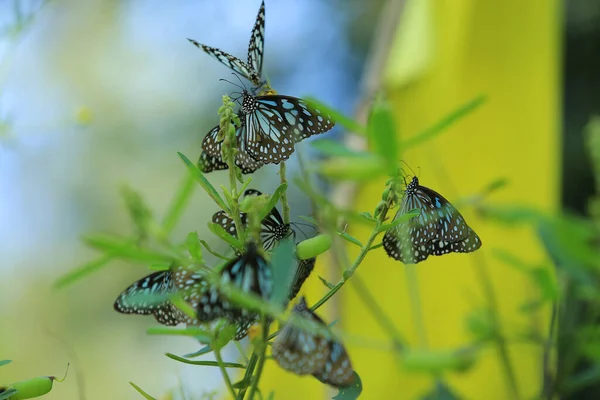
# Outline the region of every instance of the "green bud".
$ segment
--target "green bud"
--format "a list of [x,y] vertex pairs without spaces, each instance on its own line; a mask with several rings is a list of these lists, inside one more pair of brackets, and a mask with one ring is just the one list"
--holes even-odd
[[412,349],[407,351],[402,357],[402,365],[407,371],[421,373],[425,372],[435,374],[439,374],[443,372],[451,370],[463,372],[469,369],[475,363],[475,354],[473,350],[445,351],[439,351],[417,350]]
[[303,260],[315,257],[325,252],[330,248],[332,243],[332,239],[330,235],[322,234],[309,239],[303,241],[298,244],[296,250],[296,254],[299,259]]
[[318,170],[321,174],[331,178],[341,180],[364,181],[368,181],[383,175],[386,171],[386,163],[380,156],[367,156],[365,157],[339,157],[333,158],[321,164]]
[[34,398],[44,395],[50,392],[52,388],[55,377],[38,377],[18,382],[9,385],[7,389],[14,389],[18,391],[15,395],[11,396],[11,400],[27,399]]

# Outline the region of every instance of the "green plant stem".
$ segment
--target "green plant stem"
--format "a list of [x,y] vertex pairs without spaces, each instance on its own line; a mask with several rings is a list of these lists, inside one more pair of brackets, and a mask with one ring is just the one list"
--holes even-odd
[[214,349],[215,358],[217,359],[219,367],[223,376],[226,385],[233,399],[234,398],[236,397],[235,389],[234,391],[233,385],[229,376],[225,368],[223,360],[221,356],[220,349]]
[[424,324],[422,310],[416,266],[416,264],[407,264],[405,268],[407,288],[409,294],[411,311],[414,326],[418,336],[418,341],[419,347],[426,349],[428,348],[428,341]]
[[263,314],[261,321],[262,331],[261,346],[259,350],[257,368],[256,372],[253,376],[252,383],[249,393],[248,398],[249,400],[253,400],[256,392],[258,388],[259,381],[263,371],[266,358],[266,350],[268,346],[268,333],[269,325],[268,318]]
[[[253,351],[253,352],[247,365],[246,372],[245,372],[243,380],[245,381],[249,380],[252,376],[256,367],[258,360],[258,356],[256,351]],[[244,388],[239,391],[237,396],[236,398],[237,400],[241,400],[243,399],[246,392],[246,388]]]
[[371,312],[371,314],[383,329],[388,332],[393,341],[394,348],[399,351],[403,350],[405,346],[403,337],[397,329],[395,325],[389,317],[379,305],[374,297],[362,280],[357,274],[352,281],[352,284],[355,290],[363,302]]
[[[284,190],[281,195],[282,211],[284,223],[289,224],[290,222],[290,209],[287,196],[287,190]],[[286,164],[282,161],[280,164],[280,180],[281,184],[287,183],[286,170]]]
[[[228,152],[227,163],[229,167],[229,181],[231,194],[234,201],[230,204],[231,212],[231,217],[235,224],[236,228],[237,236],[242,244],[246,243],[245,242],[245,230],[241,220],[239,205],[239,195],[237,189],[237,181],[234,149],[232,147]],[[235,141],[232,145],[235,146]]]
[[[495,337],[497,349],[509,388],[512,393],[511,399],[519,400],[521,397],[519,391],[515,373],[509,357],[506,341],[502,333],[501,333]],[[489,305],[494,325],[500,327],[500,323],[499,310],[494,290],[487,272],[483,258],[479,256],[479,262],[475,264],[475,270],[482,285],[485,296]],[[473,256],[478,257],[477,252]]]

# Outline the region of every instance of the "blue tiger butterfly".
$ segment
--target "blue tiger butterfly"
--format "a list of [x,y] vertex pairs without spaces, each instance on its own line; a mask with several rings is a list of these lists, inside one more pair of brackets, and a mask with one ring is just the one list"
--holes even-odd
[[420,214],[388,230],[383,238],[383,246],[387,254],[391,257],[406,264],[411,264],[423,261],[431,255],[437,256],[453,252],[469,253],[480,248],[482,244],[480,238],[467,224],[464,218],[454,206],[441,195],[433,190],[420,185],[416,175],[407,186],[399,209],[394,220],[411,210],[418,209]]
[[262,1],[254,26],[252,30],[248,50],[248,61],[246,62],[219,49],[201,44],[192,39],[187,39],[193,44],[231,69],[246,78],[258,88],[262,87],[266,83],[261,78],[263,62],[265,31],[265,8],[264,1]]
[[[354,383],[355,377],[351,362],[345,349],[341,342],[302,329],[289,323],[282,328],[272,344],[272,355],[275,360],[282,368],[299,375],[311,374],[322,382],[339,388],[348,387]],[[321,325],[326,326],[323,320],[308,308],[305,298],[301,297],[292,310],[293,314]]]

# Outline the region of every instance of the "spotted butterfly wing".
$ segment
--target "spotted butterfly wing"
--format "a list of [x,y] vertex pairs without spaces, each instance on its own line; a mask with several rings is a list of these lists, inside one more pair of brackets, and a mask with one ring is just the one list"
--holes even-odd
[[[223,140],[219,140],[218,136],[219,130],[219,126],[215,126],[204,138],[202,144],[202,152],[198,161],[199,169],[203,172],[208,173],[213,171],[224,170],[228,169],[228,164],[222,159],[222,146]],[[256,160],[242,150],[238,150],[235,160],[235,163],[240,169],[243,174],[249,174],[254,172],[265,164]],[[244,134],[245,130],[244,121],[235,133],[239,141]]]
[[114,309],[121,313],[128,314],[153,315],[158,322],[164,325],[173,326],[182,323],[193,325],[199,324],[197,320],[186,315],[169,300],[169,296],[179,292],[187,303],[196,308],[201,297],[201,293],[206,287],[206,282],[201,274],[185,267],[180,266],[153,273],[135,282],[122,292],[114,304]]
[[[220,272],[219,280],[222,285],[231,285],[242,292],[256,295],[268,301],[272,292],[272,272],[270,266],[258,251],[255,244],[250,242],[243,254],[226,264]],[[211,321],[217,318],[224,317],[239,326],[235,339],[239,340],[245,336],[249,326],[258,320],[258,314],[254,311],[242,308],[235,304],[231,303],[218,287],[214,286],[204,292],[198,304],[197,313],[198,319],[202,321]]]
[[[282,368],[300,375],[318,373],[322,371],[327,361],[330,349],[328,340],[324,337],[312,334],[296,327],[290,324],[286,324],[275,339],[272,346],[272,355],[275,360]],[[294,307],[292,311],[294,314],[324,325],[324,322],[315,314],[308,309],[305,299],[302,297]]]
[[240,142],[240,148],[256,160],[265,163],[277,164],[288,159],[294,151],[294,145],[298,142],[313,135],[323,133],[331,129],[335,123],[330,116],[308,105],[304,100],[290,96],[276,95],[254,96],[245,90],[243,97],[241,111],[245,120],[245,131]]
[[[272,347],[272,355],[275,360],[282,368],[300,375],[311,374],[324,383],[340,388],[350,386],[354,381],[354,372],[348,355],[343,345],[339,342],[299,328],[294,325],[287,323],[274,341]],[[292,311],[296,315],[324,326],[324,321],[308,308],[303,296],[294,307]]]
[[303,260],[298,260],[296,271],[290,287],[290,291],[288,296],[288,300],[291,300],[296,297],[302,286],[313,270],[316,263],[316,257]]
[[264,46],[264,39],[265,9],[263,1],[259,10],[255,24],[251,35],[248,54],[248,63],[217,48],[204,45],[192,39],[187,39],[192,43],[203,51],[231,69],[246,78],[257,87],[261,87],[264,84],[261,78],[262,66],[262,58]]
[[322,382],[338,388],[348,387],[354,383],[355,375],[348,355],[343,345],[337,342],[330,342],[329,356],[322,371],[314,374],[314,376]]
[[[271,251],[278,243],[292,234],[292,231],[289,224],[284,223],[282,216],[276,208],[273,208],[269,214],[265,217],[261,223],[261,239],[263,243],[263,248],[267,251]],[[237,238],[237,233],[235,223],[231,217],[229,217],[225,211],[219,211],[213,215],[212,222],[220,225],[227,232]],[[244,192],[244,196],[259,196],[263,194],[260,191],[253,189],[249,189]],[[247,217],[246,213],[240,213],[241,221],[245,228],[247,222]]]
[[389,256],[404,263],[417,263],[426,259],[431,255],[437,256],[453,252],[461,252],[465,253],[475,251],[481,247],[481,241],[477,234],[469,227],[459,211],[437,192],[419,185],[418,177],[413,177],[412,181],[408,184],[400,207],[394,219],[413,209],[420,209],[420,214],[403,223],[387,231],[383,239],[383,247]]
[[255,71],[260,79],[262,74],[263,58],[265,34],[265,7],[264,2],[262,0],[251,35],[248,51],[248,65]]

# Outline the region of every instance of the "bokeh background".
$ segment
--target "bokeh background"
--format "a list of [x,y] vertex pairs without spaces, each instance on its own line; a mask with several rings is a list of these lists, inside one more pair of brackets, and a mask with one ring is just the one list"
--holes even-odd
[[[72,369],[66,382],[57,386],[47,399],[140,399],[127,383],[131,380],[155,396],[181,386],[188,399],[201,399],[222,387],[217,369],[186,367],[163,356],[166,351],[181,354],[197,350],[193,340],[145,335],[152,318],[123,317],[112,310],[112,302],[124,287],[149,272],[142,266],[116,262],[61,292],[51,286],[63,274],[98,255],[81,244],[78,237],[88,232],[129,234],[132,228],[119,191],[125,184],[140,192],[159,218],[186,174],[176,152],[197,158],[203,135],[219,121],[216,114],[223,94],[237,89],[220,79],[235,80],[228,70],[185,40],[190,37],[243,58],[259,1],[72,1],[0,0],[0,353],[0,359],[13,359],[12,365],[0,368],[0,384],[39,375],[61,375],[69,361]],[[485,93],[489,100],[481,114],[455,128],[436,144],[406,156],[411,166],[421,171],[421,178],[452,199],[467,197],[498,177],[514,183],[498,200],[519,200],[551,211],[563,207],[582,213],[593,184],[580,135],[591,114],[600,112],[600,5],[594,1],[507,1],[497,5],[465,0],[450,5],[439,1],[400,1],[397,9],[382,0],[267,1],[265,72],[280,93],[301,96],[312,95],[352,116],[365,97],[364,85],[378,69],[369,64],[376,55],[387,54],[378,80],[387,88],[403,132],[418,132],[472,97]],[[460,344],[463,335],[459,316],[479,303],[473,271],[456,270],[465,259],[454,258],[454,263],[432,262],[421,281],[431,345],[444,347]],[[414,398],[428,386],[424,379],[396,375],[393,364],[368,348],[351,348],[358,372],[364,371],[365,398],[385,398],[386,393],[404,390],[399,398]],[[410,308],[399,293],[405,286],[399,267],[381,253],[371,260],[371,270],[360,275],[376,292],[385,294],[386,309],[397,311],[399,324],[410,339],[412,328],[400,311]],[[478,371],[450,382],[471,398],[509,398],[496,367],[483,365]],[[264,381],[285,398],[322,398],[331,393],[307,379],[285,374],[271,366]],[[328,310],[350,333],[367,335],[373,325],[347,287]],[[217,246],[204,226],[216,208],[199,189],[174,235],[182,238],[193,229]],[[515,360],[520,369],[522,392],[539,381],[535,355],[519,349]],[[515,300],[528,289],[509,273],[492,269],[497,285]],[[510,248],[508,233],[485,225],[466,210],[487,245],[491,237]],[[381,183],[359,190],[355,204],[362,210],[371,210],[379,198]],[[276,168],[266,166],[255,175],[256,187],[266,192],[277,184]],[[534,260],[542,256],[535,242],[524,232],[525,241],[516,246],[517,253]],[[387,19],[382,10],[398,9],[398,29],[387,36],[378,27]],[[306,199],[296,190],[290,192],[294,214],[307,213]],[[210,177],[215,186],[225,181],[226,173],[215,173]],[[333,273],[323,261],[316,267],[322,277]],[[308,292],[316,298],[324,289],[314,282]],[[330,134],[343,141],[341,129]],[[301,145],[310,157],[310,146]]]

